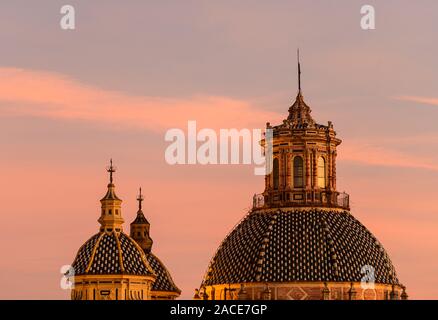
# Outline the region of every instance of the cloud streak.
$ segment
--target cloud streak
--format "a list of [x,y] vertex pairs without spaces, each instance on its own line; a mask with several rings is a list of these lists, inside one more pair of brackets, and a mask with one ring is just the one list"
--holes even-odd
[[426,104],[431,105],[438,106],[438,98],[432,98],[416,96],[399,96],[394,98],[397,100],[406,101],[418,103],[422,104]]
[[[198,96],[178,99],[172,98],[141,96],[135,96],[120,92],[105,90],[87,85],[68,77],[54,73],[13,68],[0,68],[0,114],[33,116],[59,119],[88,121],[111,126],[112,127],[142,129],[160,133],[171,127],[186,128],[187,120],[197,120],[198,128],[205,127],[216,129],[223,128],[255,128],[263,126],[266,121],[273,121],[283,119],[278,113],[260,110],[247,102],[226,97],[210,96]],[[381,146],[357,141],[346,141],[341,147],[340,160],[360,163],[365,165],[415,168],[438,171],[438,166],[432,161],[410,156]],[[399,97],[399,99],[428,103],[438,105],[438,99],[430,99],[415,97]]]
[[220,96],[196,96],[182,99],[142,96],[135,96],[120,92],[105,90],[87,85],[65,76],[53,73],[12,68],[0,68],[0,101],[4,105],[0,108],[2,114],[24,115],[50,118],[91,121],[118,126],[144,129],[161,132],[166,129],[176,127],[185,128],[188,120],[196,120],[199,125],[211,128],[222,128],[242,127],[259,128],[264,126],[266,119],[275,119],[279,115],[272,112],[263,111],[253,107],[247,102]]
[[359,141],[347,141],[339,147],[343,150],[339,153],[339,160],[358,163],[366,165],[403,168],[422,169],[436,171],[438,171],[438,165],[433,161],[428,159],[424,159],[420,157],[416,157],[394,150],[389,149],[383,146],[366,143]]

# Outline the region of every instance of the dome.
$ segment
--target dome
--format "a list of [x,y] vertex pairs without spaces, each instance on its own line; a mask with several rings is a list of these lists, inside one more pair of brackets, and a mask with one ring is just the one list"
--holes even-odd
[[118,233],[114,232],[111,233],[101,232],[91,237],[79,250],[73,264],[75,275],[84,275],[89,274],[96,275],[117,274],[140,275],[154,275],[153,271],[149,265],[143,251],[132,238],[122,232]]
[[261,282],[293,282],[297,281],[316,282],[360,282],[364,276],[364,266],[370,266],[374,269],[375,283],[400,285],[395,270],[387,254],[382,245],[371,233],[367,228],[351,215],[349,211],[340,209],[309,208],[305,209],[285,209],[280,210],[276,209],[261,209],[250,212],[231,232],[222,243],[211,261],[202,285],[207,286],[222,284]]
[[181,291],[175,284],[170,274],[167,269],[161,261],[153,254],[149,253],[147,256],[147,260],[149,264],[153,270],[156,275],[155,281],[152,287],[152,291],[175,292],[179,294]]

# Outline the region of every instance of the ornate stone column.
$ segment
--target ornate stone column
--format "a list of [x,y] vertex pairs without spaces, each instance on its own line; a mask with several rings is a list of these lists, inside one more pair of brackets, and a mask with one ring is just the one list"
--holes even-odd
[[333,151],[332,154],[333,154],[332,159],[332,175],[333,183],[332,181],[333,189],[336,190],[336,158],[337,154],[336,151]]
[[318,173],[317,169],[318,161],[318,154],[316,150],[313,150],[313,169],[312,167],[313,173],[313,186],[315,190],[318,186]]
[[288,150],[283,150],[284,152],[283,156],[284,158],[284,189],[287,189],[289,186],[290,188],[290,168],[291,170],[290,163],[290,153],[286,151]]
[[327,150],[326,157],[327,161],[326,165],[327,171],[327,179],[326,186],[328,190],[328,191],[332,191],[332,157],[331,152],[329,147]]
[[305,170],[306,184],[305,186],[307,190],[311,189],[311,174],[310,169],[311,171],[310,162],[311,164],[310,158],[311,160],[311,154],[309,150],[307,149],[306,148],[305,157]]

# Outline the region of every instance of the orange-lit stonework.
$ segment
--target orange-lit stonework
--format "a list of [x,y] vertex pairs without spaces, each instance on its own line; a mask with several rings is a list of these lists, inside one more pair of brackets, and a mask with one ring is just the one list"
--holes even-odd
[[[399,280],[389,257],[382,245],[350,212],[349,195],[336,190],[336,166],[337,148],[341,143],[330,121],[325,125],[317,124],[311,116],[311,109],[304,101],[300,84],[297,96],[289,111],[288,117],[280,125],[272,126],[268,122],[266,128],[273,131],[272,146],[273,156],[272,171],[265,176],[265,189],[262,194],[254,196],[253,207],[250,211],[225,238],[212,258],[200,287],[195,294],[195,299],[214,299],[269,300],[300,299],[331,300],[408,299],[406,290]],[[261,145],[267,145],[267,141],[263,140]]]
[[130,236],[136,241],[143,251],[149,264],[152,268],[156,276],[156,278],[151,289],[151,299],[156,300],[172,300],[176,298],[180,295],[181,291],[175,284],[169,272],[163,263],[152,251],[153,240],[150,236],[150,224],[143,214],[142,207],[143,196],[142,196],[140,187],[140,192],[138,198],[137,198],[139,205],[136,218],[130,225]]
[[[162,299],[173,299],[180,295],[180,291],[174,283],[168,271],[158,258],[150,252],[152,241],[149,236],[149,225],[141,210],[141,203],[143,199],[140,192],[139,201],[140,206],[135,220],[131,225],[131,237],[123,232],[123,222],[121,207],[122,200],[115,193],[115,186],[113,182],[113,174],[115,170],[112,164],[108,169],[110,176],[110,181],[106,195],[101,200],[101,215],[98,221],[101,225],[98,233],[94,235],[80,248],[72,265],[74,271],[74,275],[69,274],[70,280],[74,285],[71,291],[71,299],[76,300],[139,300]],[[142,238],[149,239],[147,251],[144,249],[145,243]],[[138,228],[142,229],[142,234],[138,233]],[[142,227],[147,225],[146,230]]]

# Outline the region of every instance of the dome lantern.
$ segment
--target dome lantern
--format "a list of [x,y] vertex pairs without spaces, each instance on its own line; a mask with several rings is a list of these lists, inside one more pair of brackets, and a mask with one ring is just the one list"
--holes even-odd
[[114,231],[119,232],[123,231],[122,226],[124,219],[122,218],[121,209],[122,200],[115,195],[115,186],[113,182],[113,174],[116,170],[111,159],[110,162],[110,166],[107,167],[107,171],[110,176],[110,181],[107,187],[107,192],[104,197],[100,200],[101,204],[101,215],[98,221],[101,225],[100,231],[110,232]]
[[[336,186],[336,166],[337,148],[342,142],[337,136],[331,121],[326,125],[316,123],[310,114],[311,109],[304,100],[301,89],[301,72],[300,61],[298,61],[298,78],[299,88],[295,101],[289,109],[288,117],[280,125],[272,126],[268,122],[266,128],[272,130],[272,169],[265,177],[265,189],[262,195],[264,199],[263,206],[275,208],[279,207],[304,206],[310,207],[319,206],[349,209],[349,198],[348,194],[338,192]],[[264,138],[260,145],[267,145]]]
[[[304,101],[301,90],[301,68],[298,60],[298,92],[295,103],[289,108],[289,115],[281,124],[274,126],[267,122],[266,128],[272,130],[272,171],[267,170],[264,193],[253,196],[253,206],[248,213],[223,240],[210,262],[201,284],[204,291],[223,290],[226,286],[235,290],[244,285],[244,297],[252,299],[297,300],[360,300],[407,299],[407,295],[396,274],[395,269],[384,248],[371,232],[350,213],[349,194],[337,192],[336,162],[337,148],[341,143],[330,121],[325,125],[317,124],[310,115],[311,109]],[[363,286],[364,270],[373,270],[373,288],[367,288]],[[265,147],[268,140],[263,139],[260,144]]]

